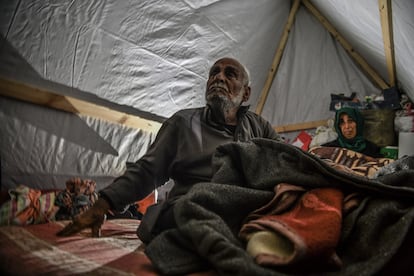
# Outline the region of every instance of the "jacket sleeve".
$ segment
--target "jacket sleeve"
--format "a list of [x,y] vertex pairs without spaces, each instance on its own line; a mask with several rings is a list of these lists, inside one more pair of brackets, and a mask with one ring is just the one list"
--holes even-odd
[[263,138],[267,138],[279,141],[283,141],[282,140],[280,136],[273,127],[268,121],[265,121],[265,127],[264,125],[265,131],[265,137]]
[[120,211],[127,205],[142,199],[158,187],[164,184],[169,178],[171,173],[170,168],[170,164],[172,164],[176,154],[178,139],[178,132],[176,120],[173,116],[162,125],[154,141],[148,150],[146,154],[133,164],[128,166],[124,174],[116,179],[107,187],[100,191],[101,196],[108,200],[113,210]]

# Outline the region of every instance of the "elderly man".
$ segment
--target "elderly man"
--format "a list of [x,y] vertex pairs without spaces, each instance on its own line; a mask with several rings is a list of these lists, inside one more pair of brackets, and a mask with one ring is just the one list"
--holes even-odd
[[148,152],[133,165],[128,167],[124,174],[116,179],[111,185],[100,191],[100,197],[94,205],[57,234],[65,237],[86,228],[92,228],[92,236],[98,236],[106,214],[109,210],[121,211],[125,206],[143,198],[170,179],[174,180],[174,185],[166,201],[149,209],[144,217],[138,230],[138,234],[142,241],[146,243],[150,242],[152,238],[161,232],[175,225],[172,210],[175,200],[182,195],[188,192],[195,183],[210,181],[212,176],[211,160],[217,146],[227,142],[242,141],[247,141],[253,138],[266,138],[279,140],[279,136],[268,122],[241,104],[249,99],[251,91],[248,72],[244,66],[235,59],[226,57],[216,61],[210,69],[206,87],[206,106],[178,111],[170,118],[164,122]]

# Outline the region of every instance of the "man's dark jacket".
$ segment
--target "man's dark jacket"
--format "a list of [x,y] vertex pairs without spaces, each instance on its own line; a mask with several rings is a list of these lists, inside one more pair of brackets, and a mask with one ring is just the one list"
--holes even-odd
[[126,172],[115,180],[111,185],[100,191],[100,195],[107,199],[114,210],[123,210],[125,206],[143,198],[170,179],[174,180],[175,184],[169,195],[170,200],[185,194],[194,183],[210,181],[212,176],[211,160],[217,146],[230,142],[239,141],[248,141],[254,138],[266,138],[279,140],[279,136],[268,122],[258,115],[248,110],[248,106],[242,106],[238,113],[238,124],[233,130],[231,127],[215,123],[208,107],[189,109],[179,111],[170,118],[164,122],[148,152],[134,164],[128,167]]

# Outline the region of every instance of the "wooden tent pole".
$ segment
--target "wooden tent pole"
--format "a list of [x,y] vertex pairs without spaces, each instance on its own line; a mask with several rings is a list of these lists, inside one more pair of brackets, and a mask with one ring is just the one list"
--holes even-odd
[[393,36],[392,13],[392,5],[391,0],[378,0],[381,21],[383,40],[386,60],[390,86],[396,86],[396,71],[394,49]]
[[283,133],[296,131],[310,129],[316,128],[320,126],[328,126],[328,120],[321,120],[317,121],[313,121],[300,123],[284,125],[274,127],[275,130],[279,133]]
[[0,77],[0,96],[3,96],[52,108],[76,114],[84,115],[93,117],[134,128],[141,129],[145,131],[155,133],[159,130],[161,123],[141,118],[134,115],[121,112],[99,105],[82,100],[67,96],[61,95],[42,89]]
[[348,53],[362,68],[372,79],[377,86],[382,89],[385,89],[390,87],[383,79],[365,60],[361,55],[357,53],[351,45],[331,24],[308,0],[302,0],[302,2],[305,6],[323,25],[344,48]]
[[258,104],[254,113],[261,114],[269,92],[271,86],[279,65],[284,49],[286,45],[289,33],[295,17],[300,5],[300,0],[295,0],[289,14],[288,19],[281,38],[279,45],[277,49],[270,69],[264,86],[261,93]]

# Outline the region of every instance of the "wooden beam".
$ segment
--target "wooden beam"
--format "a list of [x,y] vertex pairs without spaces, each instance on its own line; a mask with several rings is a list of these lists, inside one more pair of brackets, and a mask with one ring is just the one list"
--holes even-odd
[[[11,80],[0,77],[0,95],[3,96],[51,108],[76,114],[90,116],[114,123],[155,133],[159,130],[161,123],[154,121],[143,119],[137,116],[121,112],[105,107],[71,97],[57,94],[53,92],[42,89],[29,85],[24,84]],[[319,126],[327,126],[327,120],[321,120],[319,121],[315,121],[277,126],[273,128],[279,133],[282,133],[315,128]]]
[[385,89],[390,87],[383,79],[366,61],[360,54],[358,54],[352,46],[331,24],[308,0],[302,0],[302,2],[306,7],[321,23],[331,34],[344,48],[348,53],[362,68],[378,87],[382,89]]
[[273,127],[279,133],[283,133],[296,131],[310,129],[316,128],[320,126],[327,126],[328,124],[328,120],[321,120],[317,121],[313,121],[301,123],[291,124]]
[[277,49],[270,69],[264,86],[260,95],[258,104],[256,108],[255,113],[260,114],[262,113],[264,105],[266,101],[269,91],[273,81],[281,60],[283,52],[285,48],[291,27],[292,26],[297,12],[300,5],[300,0],[295,0],[289,14],[288,19],[286,24],[279,44]]
[[396,86],[396,71],[394,50],[393,37],[392,13],[392,5],[391,0],[378,0],[381,21],[383,40],[386,60],[390,86]]
[[145,131],[155,133],[159,130],[161,123],[154,121],[144,119],[137,116],[117,111],[109,108],[71,97],[57,94],[49,91],[0,77],[0,95],[52,108],[76,114],[84,115],[93,117],[134,128],[141,129]]

